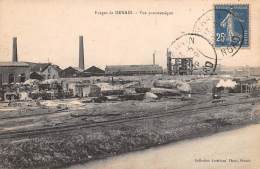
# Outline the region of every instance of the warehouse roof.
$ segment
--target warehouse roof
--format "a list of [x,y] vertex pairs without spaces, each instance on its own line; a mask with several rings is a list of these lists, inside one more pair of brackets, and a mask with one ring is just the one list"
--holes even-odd
[[31,71],[34,72],[41,72],[45,70],[49,65],[52,65],[49,63],[32,63],[31,66]]
[[29,64],[22,62],[0,62],[0,67],[29,67]]
[[100,74],[105,73],[105,71],[95,66],[92,66],[87,69],[83,71],[85,72],[94,73],[102,73]]
[[162,67],[158,65],[113,65],[109,66],[106,66],[106,71],[147,71],[158,70],[162,70]]
[[25,62],[30,65],[32,73],[33,72],[41,72],[43,71],[47,68],[49,67],[47,66],[51,66],[49,65],[53,66],[53,69],[54,67],[57,71],[61,71],[60,67],[56,65],[49,63],[39,63],[29,62]]

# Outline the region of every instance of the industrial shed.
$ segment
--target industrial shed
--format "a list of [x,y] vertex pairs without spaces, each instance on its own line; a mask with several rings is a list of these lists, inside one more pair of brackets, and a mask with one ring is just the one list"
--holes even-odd
[[60,77],[63,78],[69,78],[84,77],[88,77],[92,75],[88,72],[86,72],[80,69],[81,68],[73,67],[69,66],[69,67],[65,69],[60,72]]
[[63,78],[66,78],[79,77],[81,73],[81,71],[73,67],[69,66],[69,67],[65,69],[60,72],[60,76]]
[[29,65],[23,62],[0,62],[0,86],[3,84],[17,83],[24,82],[28,79],[29,79],[30,72],[30,68]]
[[256,78],[235,78],[234,80],[237,84],[234,90],[237,92],[244,93],[249,93],[253,91],[256,87],[257,82]]
[[43,79],[55,79],[59,78],[59,75],[61,71],[60,67],[56,65],[49,63],[39,63],[25,62],[29,64],[31,69],[31,73],[37,73],[43,77]]
[[161,66],[157,65],[113,65],[109,66],[106,66],[105,70],[105,74],[108,75],[137,75],[154,74],[162,74],[163,72],[163,70]]
[[92,66],[87,69],[83,71],[85,72],[83,73],[86,73],[92,76],[101,76],[105,75],[105,71],[95,66]]

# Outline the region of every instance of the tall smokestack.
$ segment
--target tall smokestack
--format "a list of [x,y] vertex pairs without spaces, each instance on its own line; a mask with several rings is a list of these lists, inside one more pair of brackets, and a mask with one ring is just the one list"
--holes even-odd
[[83,70],[84,70],[84,49],[83,36],[79,36],[79,68]]
[[155,65],[155,51],[153,54],[153,65]]
[[17,49],[17,38],[15,37],[13,37],[13,44],[12,57],[12,62],[18,62]]

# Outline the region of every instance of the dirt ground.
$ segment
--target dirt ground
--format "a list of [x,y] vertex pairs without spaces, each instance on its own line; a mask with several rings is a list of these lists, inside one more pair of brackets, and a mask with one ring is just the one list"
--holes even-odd
[[[251,124],[260,122],[259,98],[250,98],[245,94],[229,94],[223,98],[223,103],[212,103],[211,95],[202,95],[194,94],[191,98],[183,101],[175,98],[165,98],[158,100],[131,101],[96,103],[84,103],[84,100],[76,99],[72,99],[48,101],[41,101],[41,106],[37,105],[33,102],[27,103],[19,103],[9,108],[6,103],[0,103],[0,168],[10,169],[17,168],[61,168],[76,164],[138,150],[190,138],[198,137],[236,128]],[[21,137],[16,137],[7,139],[1,138],[2,134],[19,131],[33,130],[51,127],[59,127],[70,125],[90,125],[92,124],[101,124],[95,127],[75,128],[72,130]],[[116,119],[130,119],[130,120],[117,123],[104,123]]]

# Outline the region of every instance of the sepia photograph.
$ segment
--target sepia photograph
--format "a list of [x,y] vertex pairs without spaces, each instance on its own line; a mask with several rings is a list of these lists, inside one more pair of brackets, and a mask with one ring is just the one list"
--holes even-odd
[[0,169],[260,169],[260,5],[257,0],[181,0],[95,0],[0,0]]

